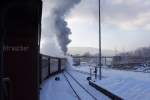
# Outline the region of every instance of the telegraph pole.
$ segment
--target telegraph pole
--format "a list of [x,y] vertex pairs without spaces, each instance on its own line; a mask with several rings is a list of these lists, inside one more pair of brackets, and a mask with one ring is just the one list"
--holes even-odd
[[101,8],[100,10],[101,6],[100,0],[99,1],[99,77],[100,81],[102,77],[101,64]]

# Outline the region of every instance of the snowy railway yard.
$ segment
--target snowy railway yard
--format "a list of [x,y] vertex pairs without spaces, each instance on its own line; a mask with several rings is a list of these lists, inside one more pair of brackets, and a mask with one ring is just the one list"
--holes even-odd
[[[43,83],[41,88],[42,88],[40,92],[40,100],[86,100],[111,100],[111,98],[110,98],[101,92],[97,90],[90,85],[89,86],[89,82],[86,78],[90,76],[90,70],[88,66],[77,66],[79,67],[72,66],[72,68],[70,68],[62,73],[51,77]],[[150,80],[150,73],[135,72],[129,71],[115,70],[106,68],[102,68],[102,80],[95,80],[94,76],[93,74],[91,79],[95,81],[90,81],[97,85],[120,97],[123,99],[128,100],[149,100],[150,98],[150,86],[149,88]],[[60,77],[60,80],[56,81],[55,79],[56,77]]]
[[[110,69],[106,68],[102,68],[102,80],[96,80],[94,83],[99,86],[102,87],[107,90],[126,100],[150,100],[150,85],[149,87],[150,81],[150,73],[138,72],[129,71],[117,70]],[[82,73],[89,73],[89,67],[85,66],[83,67],[73,67],[74,69]]]
[[[73,71],[70,70],[69,72],[65,72],[58,75],[54,76],[47,80],[42,84],[42,88],[40,94],[40,100],[71,100],[111,100],[108,97],[98,91],[94,88],[89,85],[87,79],[86,81],[87,74],[85,74]],[[56,77],[60,77],[60,80],[56,81],[55,78]]]

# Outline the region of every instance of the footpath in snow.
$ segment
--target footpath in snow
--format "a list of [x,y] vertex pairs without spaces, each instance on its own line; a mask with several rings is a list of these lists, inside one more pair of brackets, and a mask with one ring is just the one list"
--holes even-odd
[[[102,69],[102,76],[103,76],[102,80],[96,80],[95,84],[99,85],[100,86],[117,95],[121,97],[126,100],[150,100],[150,73],[134,72],[129,71],[125,71],[109,69]],[[85,66],[83,66],[78,67],[72,67],[76,70],[82,71],[85,72],[89,72],[89,67]]]

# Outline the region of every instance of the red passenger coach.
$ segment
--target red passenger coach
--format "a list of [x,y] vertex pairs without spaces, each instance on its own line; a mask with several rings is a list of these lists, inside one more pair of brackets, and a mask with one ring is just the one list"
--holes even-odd
[[41,18],[42,4],[41,0],[1,0],[0,3],[0,15],[1,13],[0,20],[0,34],[3,34],[3,62],[3,66],[0,66],[1,68],[0,75],[1,73],[1,79],[2,87],[0,91],[1,96],[0,100],[37,100],[39,99],[39,95],[38,72],[39,72],[38,65],[39,59],[38,61],[39,53],[39,42],[40,36]]
[[0,47],[1,45],[0,52],[0,100],[39,100],[40,86],[40,85],[44,80],[53,75],[61,72],[65,69],[66,63],[67,62],[66,58],[53,57],[45,55],[40,54],[40,46],[41,26],[42,4],[41,0],[1,0],[0,3],[0,35],[1,33],[0,42]]

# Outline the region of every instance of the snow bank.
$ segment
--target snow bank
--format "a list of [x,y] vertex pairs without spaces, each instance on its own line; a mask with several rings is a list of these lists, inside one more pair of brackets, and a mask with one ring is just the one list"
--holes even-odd
[[117,95],[118,95],[126,100],[149,100],[150,96],[150,88],[149,86],[150,82],[140,81],[136,79],[132,78],[124,78],[117,76],[119,77],[108,78],[101,81],[98,81],[95,83],[103,87],[113,93]]
[[[125,71],[121,70],[105,69],[102,68],[102,74],[103,78],[100,82],[100,80],[95,81],[97,82],[95,83],[106,89],[123,98],[126,100],[150,100],[150,73],[137,72]],[[83,67],[79,66],[81,67],[72,67],[76,70],[84,71],[85,72],[89,72],[89,67]]]

